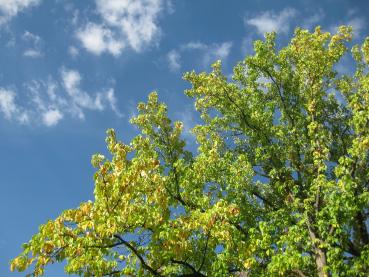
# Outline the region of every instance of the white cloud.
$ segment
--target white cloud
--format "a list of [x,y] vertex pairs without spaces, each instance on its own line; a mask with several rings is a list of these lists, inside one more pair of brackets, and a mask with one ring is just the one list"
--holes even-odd
[[272,11],[266,11],[262,13],[258,16],[250,19],[244,18],[245,24],[250,25],[256,28],[257,32],[263,35],[264,33],[269,32],[275,31],[279,33],[283,33],[285,34],[289,32],[290,26],[290,20],[297,15],[297,11],[292,8],[284,8],[280,13],[276,13]]
[[179,50],[171,50],[166,56],[166,60],[168,64],[169,69],[173,72],[177,71],[182,67],[180,60],[182,55],[185,55],[185,52],[189,52],[196,51],[200,54],[200,59],[199,59],[201,67],[206,68],[212,63],[219,59],[224,62],[228,57],[230,53],[233,43],[231,42],[216,43],[208,44],[197,41],[192,41],[185,44],[180,45]]
[[76,90],[78,90],[77,86],[78,87],[81,80],[81,77],[78,71],[62,69],[62,71],[61,73],[64,86],[68,94],[74,94]]
[[116,40],[112,31],[100,25],[92,23],[89,23],[82,29],[77,32],[77,37],[81,42],[84,48],[90,52],[94,54],[99,55],[103,53],[103,52],[107,52],[115,56],[120,55],[124,47],[123,41]]
[[70,101],[66,95],[60,89],[58,82],[49,77],[47,81],[38,81],[34,80],[26,84],[24,84],[25,90],[24,94],[29,98],[30,105],[28,107],[28,114],[31,114],[34,121],[38,123],[40,122],[48,127],[56,125],[64,117],[64,113],[68,113],[71,105]]
[[12,90],[8,90],[1,88],[0,89],[0,109],[3,114],[4,114],[5,118],[10,119],[13,115],[13,114],[17,112],[17,107],[14,100],[15,96],[15,94]]
[[102,0],[95,0],[96,4],[96,11],[100,18],[100,23],[89,22],[77,31],[77,37],[81,42],[83,47],[90,52],[94,54],[99,55],[104,52],[110,53],[116,56],[120,55],[126,45],[138,53],[159,40],[161,32],[157,22],[161,11],[165,8],[165,0],[138,0],[134,1]]
[[338,24],[332,25],[328,27],[328,31],[331,33],[336,33],[338,30],[339,26],[344,25],[349,25],[353,27],[353,30],[354,38],[357,39],[359,38],[363,30],[364,29],[365,29],[367,22],[364,17],[351,17],[350,19],[350,16],[352,16],[357,12],[355,11],[350,10],[349,9],[348,14],[349,19],[347,20],[338,22]]
[[115,91],[111,88],[107,90],[105,94],[106,101],[107,101],[111,108],[115,113],[117,116],[122,117],[123,115],[119,110],[117,106],[117,100],[115,96],[114,92]]
[[4,115],[5,118],[9,120],[13,120],[14,119],[20,122],[20,123],[24,123],[28,122],[28,116],[26,112],[21,111],[17,104],[15,102],[15,97],[16,95],[14,91],[8,89],[0,88],[0,110]]
[[78,71],[64,68],[60,69],[60,80],[55,80],[50,77],[46,80],[36,80],[23,84],[24,90],[22,94],[24,100],[22,105],[15,102],[17,95],[13,90],[4,89],[0,87],[0,112],[7,120],[15,120],[21,123],[38,124],[42,124],[47,127],[55,126],[66,116],[76,117],[80,119],[85,119],[85,110],[96,111],[102,111],[109,108],[119,117],[123,116],[120,112],[117,106],[117,100],[114,93],[114,89],[110,87],[94,94],[88,93],[81,88],[82,77]]
[[225,42],[219,45],[215,45],[215,47],[211,50],[213,50],[212,55],[213,56],[217,58],[222,60],[227,58],[230,52],[232,45],[232,43],[230,42]]
[[17,118],[18,119],[16,120],[22,124],[28,124],[30,119],[29,120],[29,116],[27,112],[23,112],[19,114],[18,114]]
[[241,50],[241,51],[244,56],[251,54],[253,50],[253,43],[254,41],[252,37],[251,36],[247,36],[242,39]]
[[52,101],[56,102],[58,98],[57,94],[58,84],[50,78],[49,79],[46,84],[46,92],[48,96],[51,100]]
[[42,0],[0,0],[0,25],[1,25],[7,22],[13,17],[17,15],[18,13],[27,8],[38,5],[41,1]]
[[361,36],[360,35],[362,31],[365,27],[366,23],[366,20],[364,18],[356,17],[354,18],[353,18],[347,22],[347,25],[351,25],[353,28],[353,30],[355,37]]
[[165,2],[166,8],[169,14],[173,14],[175,11],[174,5],[172,0],[166,0],[166,4]]
[[325,15],[325,14],[322,9],[318,9],[313,15],[305,18],[302,22],[301,26],[304,28],[310,29],[313,28],[320,23],[324,19]]
[[167,60],[169,65],[169,69],[173,72],[174,72],[178,71],[181,67],[180,60],[181,57],[177,50],[171,50],[167,55]]
[[97,7],[99,12],[106,23],[111,26],[120,28],[121,32],[125,35],[128,42],[133,49],[137,51],[141,51],[142,47],[149,43],[160,33],[159,28],[156,23],[158,15],[162,7],[163,3],[161,0],[150,0],[128,1],[106,0],[96,0]]
[[50,126],[54,126],[63,118],[63,114],[57,109],[51,109],[42,114],[43,123],[47,126],[50,127]]
[[204,50],[208,48],[208,45],[205,44],[200,42],[189,42],[189,43],[182,45],[181,48],[183,50]]
[[36,44],[40,43],[41,39],[41,37],[28,31],[25,31],[22,36],[22,39],[26,41],[30,41]]
[[63,86],[70,98],[70,106],[72,113],[78,115],[79,118],[83,119],[84,117],[83,109],[96,110],[100,111],[104,110],[107,103],[117,115],[121,117],[121,115],[116,105],[116,99],[112,88],[107,89],[106,91],[97,93],[95,97],[93,97],[89,94],[80,88],[80,83],[82,79],[78,71],[63,68],[61,71],[62,81]]
[[192,130],[196,125],[197,120],[196,119],[196,111],[193,106],[187,105],[189,106],[185,106],[183,110],[181,111],[176,112],[176,116],[183,124],[183,136],[192,144],[196,143],[195,142],[195,137],[193,133],[192,134]]
[[43,56],[43,54],[41,50],[43,41],[40,36],[34,34],[28,31],[27,31],[22,35],[22,39],[27,46],[30,46],[23,52],[23,56],[33,58],[38,58]]
[[202,60],[202,67],[206,67],[211,63],[216,62],[214,61],[221,59],[219,60],[225,61],[228,57],[233,44],[232,42],[215,43],[211,44],[206,44],[199,42],[189,42],[189,43],[182,45],[181,48],[183,51],[188,50],[198,50],[202,52],[203,53]]
[[338,31],[336,29],[337,29],[339,25],[351,25],[353,28],[354,35],[357,39],[361,34],[364,28],[366,28],[367,22],[365,18],[366,17],[361,17],[358,15],[360,12],[361,11],[356,8],[350,8],[347,12],[347,18],[350,20],[345,20],[345,22],[341,24],[339,24],[334,31]]
[[27,57],[34,58],[42,57],[43,55],[40,51],[33,49],[28,49],[23,52],[23,56]]

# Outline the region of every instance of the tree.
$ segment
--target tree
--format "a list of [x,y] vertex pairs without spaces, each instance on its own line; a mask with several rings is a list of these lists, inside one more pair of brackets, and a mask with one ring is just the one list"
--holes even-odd
[[231,81],[222,73],[220,61],[213,64],[211,73],[186,73],[183,77],[193,85],[185,94],[194,99],[196,108],[201,114],[202,123],[193,129],[198,144],[197,153],[185,151],[185,141],[181,138],[182,122],[170,122],[167,116],[167,107],[158,101],[157,93],[150,93],[147,103],[138,104],[138,115],[130,121],[140,129],[140,134],[127,144],[117,140],[114,130],[108,130],[106,141],[110,159],[98,154],[93,156],[92,163],[95,168],[95,201],[82,203],[78,208],[64,211],[58,218],[40,226],[39,232],[23,245],[24,251],[11,262],[11,270],[25,271],[29,266],[35,276],[42,275],[47,264],[66,260],[65,272],[88,276],[307,276],[366,276],[369,269],[369,236],[368,232],[369,202],[369,37],[360,46],[356,45],[351,49],[357,70],[351,75],[338,75],[334,67],[348,51],[348,44],[352,38],[352,27],[342,26],[334,36],[317,27],[313,33],[297,28],[291,41],[285,48],[277,49],[274,33],[266,34],[265,40],[254,42],[254,54],[235,66]]

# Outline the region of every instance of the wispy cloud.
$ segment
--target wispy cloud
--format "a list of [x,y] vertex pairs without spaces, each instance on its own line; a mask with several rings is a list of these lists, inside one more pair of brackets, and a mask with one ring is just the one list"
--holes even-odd
[[109,104],[111,108],[115,113],[118,117],[122,117],[123,115],[119,110],[117,103],[117,100],[115,96],[114,89],[111,88],[107,90],[105,94],[106,102]]
[[43,57],[43,53],[41,49],[42,47],[43,41],[40,36],[34,34],[28,31],[27,31],[23,33],[22,38],[22,39],[24,43],[27,48],[23,53],[23,56],[33,58]]
[[195,41],[197,42],[192,41],[191,42],[181,45],[181,47],[179,47],[183,50],[204,50],[208,48],[208,45],[201,42]]
[[360,35],[365,27],[366,25],[366,20],[364,18],[360,17],[356,17],[351,19],[347,22],[347,25],[351,25],[353,28],[354,33],[356,37],[360,36]]
[[358,11],[355,9],[351,9],[347,11],[347,15],[345,20],[341,20],[337,23],[328,27],[328,30],[332,33],[338,32],[337,31],[338,27],[342,25],[349,25],[353,27],[354,37],[355,38],[359,38],[362,32],[366,27],[367,25],[367,21],[364,17],[360,16],[357,15]]
[[322,24],[322,20],[324,19],[325,15],[324,11],[320,9],[319,9],[315,11],[315,13],[310,16],[305,17],[300,25],[304,28],[310,29],[316,27],[314,26]]
[[168,64],[169,69],[174,72],[178,71],[181,67],[181,57],[184,52],[196,51],[200,53],[201,57],[200,63],[202,67],[207,67],[210,63],[214,62],[219,59],[225,61],[228,57],[230,53],[233,43],[231,42],[216,43],[208,44],[197,41],[192,41],[182,45],[177,49],[171,50],[166,56]]
[[28,41],[33,43],[35,44],[39,44],[41,41],[41,37],[28,31],[25,31],[22,36],[22,38],[24,41]]
[[14,100],[15,96],[15,94],[13,91],[4,89],[5,88],[1,88],[0,91],[0,109],[6,118],[10,119],[16,112],[17,111],[17,107]]
[[114,93],[114,89],[110,88],[103,92],[99,92],[92,96],[80,88],[80,84],[82,79],[80,73],[75,70],[67,69],[63,68],[61,71],[62,80],[62,84],[69,97],[70,107],[72,112],[82,119],[84,118],[84,109],[103,111],[108,104],[119,116],[120,114],[116,106],[116,101]]
[[31,58],[35,58],[42,57],[43,55],[40,51],[33,49],[28,49],[23,52],[23,56]]
[[21,110],[15,101],[16,95],[14,91],[9,89],[1,88],[0,89],[0,112],[3,113],[4,117],[9,120],[13,120],[13,119],[21,123],[27,123],[29,118],[27,114]]
[[183,122],[183,135],[187,137],[193,137],[193,135],[191,132],[191,131],[196,124],[195,119],[193,108],[192,108],[188,106],[184,111],[176,113],[178,114],[179,120]]
[[63,119],[68,116],[83,120],[85,117],[85,111],[103,111],[110,108],[117,116],[121,117],[122,115],[117,106],[117,101],[115,96],[114,89],[110,87],[92,94],[85,91],[81,88],[82,78],[79,72],[72,69],[60,68],[60,76],[57,81],[51,77],[46,80],[34,80],[23,85],[23,89],[22,94],[24,99],[21,104],[16,101],[18,95],[15,90],[0,88],[0,111],[6,119],[26,124],[37,124],[41,123],[47,127],[51,127],[56,125]]
[[279,33],[283,33],[285,34],[289,32],[290,28],[290,21],[297,15],[297,11],[292,8],[285,8],[279,13],[272,11],[267,11],[263,12],[256,17],[250,18],[245,17],[244,20],[245,24],[255,27],[257,32],[262,35],[267,32],[275,31]]
[[253,40],[252,36],[245,36],[242,40],[241,49],[241,53],[246,56],[247,55],[251,54],[253,50],[253,44],[254,40]]
[[176,50],[172,50],[167,54],[167,58],[169,69],[173,72],[174,72],[178,71],[181,67],[180,59],[181,57],[178,51]]
[[100,21],[96,22],[88,22],[77,31],[76,36],[86,50],[96,55],[99,55],[105,52],[116,56],[120,55],[125,47],[132,49],[137,52],[141,51],[159,40],[161,34],[161,30],[157,22],[161,11],[167,6],[165,0],[147,0],[127,1],[105,0],[95,0],[97,13],[100,17]]
[[183,124],[183,131],[182,135],[190,145],[195,145],[196,141],[196,137],[195,136],[192,132],[192,130],[196,125],[198,122],[197,116],[196,118],[197,113],[193,106],[188,105],[182,108],[184,109],[175,113],[175,118],[182,122]]
[[69,56],[70,54],[73,58],[78,56],[79,52],[78,48],[77,48],[74,46],[70,46],[68,49]]
[[225,42],[219,45],[215,45],[213,48],[210,48],[210,58],[214,57],[220,59],[226,59],[228,56],[230,52],[232,46],[232,42]]
[[30,7],[35,6],[41,3],[41,0],[1,0],[0,3],[0,25],[2,25],[8,22],[11,18],[15,16],[20,12]]

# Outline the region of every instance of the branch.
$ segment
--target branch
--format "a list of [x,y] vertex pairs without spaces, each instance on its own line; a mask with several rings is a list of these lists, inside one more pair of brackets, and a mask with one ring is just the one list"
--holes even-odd
[[290,120],[292,126],[295,126],[295,124],[294,120],[289,112],[288,112],[284,97],[283,97],[282,93],[282,89],[280,85],[277,82],[269,71],[269,70],[265,68],[259,67],[262,70],[268,75],[274,84],[277,88],[278,93],[282,104],[286,114]]
[[206,275],[204,275],[196,270],[192,265],[184,261],[177,260],[173,259],[170,260],[170,261],[175,264],[179,264],[184,266],[190,269],[193,273],[191,274],[184,274],[180,276],[185,276],[202,277],[206,277]]
[[360,250],[358,249],[357,248],[354,244],[349,238],[348,241],[348,249],[349,247],[348,251],[349,253],[356,257],[359,257],[360,255]]
[[200,272],[205,262],[206,254],[208,246],[208,244],[210,237],[210,230],[207,236],[206,243],[203,251],[203,255],[201,264],[198,270],[196,271],[199,272]]
[[264,203],[275,211],[278,210],[273,204],[258,192],[255,190],[251,191],[252,194],[262,200]]
[[248,237],[248,232],[243,228],[242,227],[240,224],[231,222],[232,225],[245,236],[246,240]]
[[297,274],[301,277],[307,277],[302,271],[298,269],[296,269],[292,270],[292,271]]
[[125,240],[120,236],[116,234],[116,235],[113,236],[119,240],[119,241],[133,252],[140,261],[141,264],[143,268],[147,270],[155,276],[161,276],[158,272],[146,263],[144,259],[140,254],[137,249],[132,246],[129,242]]
[[266,142],[270,143],[270,139],[263,131],[260,127],[253,125],[247,120],[247,117],[244,111],[237,103],[229,94],[228,90],[225,87],[223,90],[226,97],[239,111],[240,112],[242,121],[252,130],[256,131],[257,132],[263,136],[265,138]]
[[122,245],[124,244],[122,242],[118,242],[113,244],[107,245],[95,245],[87,246],[87,248],[98,248],[102,249],[107,248],[111,248]]
[[[118,274],[122,271],[116,270],[111,272],[110,272],[103,275],[100,276],[115,276],[113,275]],[[94,274],[93,276],[95,276]],[[98,274],[97,276],[99,276]]]

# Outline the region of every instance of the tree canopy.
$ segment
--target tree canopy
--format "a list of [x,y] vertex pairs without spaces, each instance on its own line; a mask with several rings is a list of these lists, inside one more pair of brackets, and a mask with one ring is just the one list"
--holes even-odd
[[276,47],[276,33],[267,33],[264,40],[254,41],[254,53],[235,66],[232,77],[227,77],[222,71],[220,62],[213,63],[211,72],[188,72],[183,77],[193,85],[184,93],[192,98],[201,117],[201,123],[192,129],[197,142],[197,153],[187,152],[182,134],[183,123],[169,120],[166,105],[159,102],[157,93],[151,93],[146,103],[138,103],[138,114],[130,121],[141,131],[131,142],[125,143],[117,139],[114,130],[108,130],[106,141],[110,156],[94,155],[91,164],[96,167],[94,201],[85,202],[75,209],[65,211],[57,218],[42,225],[29,242],[23,245],[23,252],[11,262],[11,270],[23,271],[28,268],[35,276],[43,275],[46,265],[66,260],[65,273],[89,276],[365,276],[369,270],[369,235],[368,231],[369,197],[369,38],[351,48],[355,69],[352,74],[338,74],[335,67],[349,51],[349,44],[352,39],[352,28],[342,25],[335,34],[324,32],[318,27],[312,32],[298,28],[287,47]]

